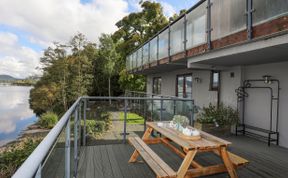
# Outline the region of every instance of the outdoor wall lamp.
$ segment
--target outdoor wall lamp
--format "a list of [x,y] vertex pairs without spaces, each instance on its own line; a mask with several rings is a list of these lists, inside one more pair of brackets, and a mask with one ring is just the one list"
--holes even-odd
[[195,77],[194,79],[196,83],[201,83],[201,79],[199,77]]
[[272,83],[271,78],[271,76],[269,75],[265,75],[261,77],[264,79],[264,83],[267,84],[271,84]]

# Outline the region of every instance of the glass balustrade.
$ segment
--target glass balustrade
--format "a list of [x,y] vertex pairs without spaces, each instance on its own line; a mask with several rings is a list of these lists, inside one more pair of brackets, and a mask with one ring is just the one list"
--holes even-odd
[[[185,28],[184,16],[176,22],[170,25],[170,34],[168,27],[157,36],[152,39],[141,48],[133,53],[132,55],[127,57],[127,60],[132,61],[126,66],[132,69],[148,63],[154,62],[161,59],[166,58],[185,51],[185,42],[187,50],[191,49],[203,44],[207,44],[210,36],[212,41],[214,41],[247,29],[248,19],[247,13],[249,13],[246,0],[211,0],[211,6],[208,5],[207,1],[204,1],[186,14],[186,31]],[[253,26],[275,19],[282,16],[288,15],[288,0],[253,0],[253,7],[252,18]],[[211,37],[210,35],[210,30],[207,25],[209,21],[207,16],[209,11],[209,6],[211,11]]]
[[185,21],[184,17],[183,17],[172,25],[170,29],[170,53],[171,55],[176,54],[185,50],[184,45],[185,40],[184,37],[185,32],[184,19]]

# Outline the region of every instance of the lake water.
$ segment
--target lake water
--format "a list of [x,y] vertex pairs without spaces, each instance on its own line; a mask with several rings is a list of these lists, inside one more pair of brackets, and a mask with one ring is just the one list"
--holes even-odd
[[30,125],[37,121],[37,117],[29,107],[29,93],[32,87],[16,86],[5,86],[0,84],[0,146],[1,146],[9,142],[14,140],[18,137],[22,130],[26,129]]

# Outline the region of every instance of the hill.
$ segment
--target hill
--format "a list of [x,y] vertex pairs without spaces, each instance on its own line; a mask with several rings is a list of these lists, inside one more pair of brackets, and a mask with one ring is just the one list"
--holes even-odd
[[0,75],[0,81],[10,81],[17,80],[17,79],[9,75]]

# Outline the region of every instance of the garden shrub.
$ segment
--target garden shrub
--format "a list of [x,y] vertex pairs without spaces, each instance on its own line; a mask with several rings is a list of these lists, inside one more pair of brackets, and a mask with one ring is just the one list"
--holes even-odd
[[20,143],[14,144],[8,148],[4,151],[0,153],[0,177],[2,178],[11,177],[12,175],[17,169],[28,157],[38,145],[40,143],[41,139],[38,139],[34,140],[30,138],[28,139],[23,141],[23,143]]
[[196,120],[200,123],[204,124],[205,123],[210,123],[208,124],[216,123],[220,125],[218,126],[231,125],[237,123],[239,119],[239,114],[237,110],[229,106],[225,106],[225,105],[221,103],[218,107],[210,103],[208,107],[203,107],[203,111],[198,114]]
[[43,114],[40,117],[39,121],[38,122],[38,126],[39,124],[42,128],[46,128],[50,129],[54,127],[58,121],[58,117],[55,113],[51,112],[47,112]]

